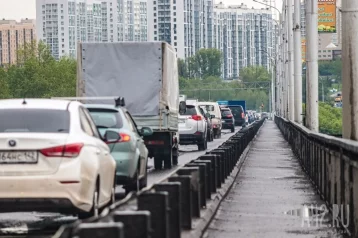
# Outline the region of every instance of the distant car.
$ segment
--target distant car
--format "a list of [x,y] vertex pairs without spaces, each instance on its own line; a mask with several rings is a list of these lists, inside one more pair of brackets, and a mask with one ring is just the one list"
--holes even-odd
[[204,115],[204,117],[207,123],[207,134],[208,142],[212,142],[214,139],[214,133],[212,121],[211,114],[207,111],[205,106],[199,106],[199,108],[201,111],[202,115]]
[[243,107],[239,105],[235,106],[228,106],[232,112],[235,122],[235,126],[241,126],[245,125],[245,115]]
[[195,144],[198,146],[198,150],[207,150],[207,139],[208,141],[207,132],[207,123],[204,116],[201,112],[199,107],[195,102],[195,105],[186,105],[186,110],[180,114],[179,119],[179,144],[184,145],[188,145]]
[[102,139],[88,111],[81,103],[73,101],[42,99],[10,99],[8,100],[0,100],[0,194],[1,212],[32,211],[58,212],[67,214],[78,214],[80,218],[85,218],[98,215],[100,209],[115,201],[116,164],[110,153],[110,149],[107,144],[119,138],[115,132],[109,130]]
[[210,113],[211,117],[212,124],[213,126],[214,138],[221,138],[222,122],[220,107],[218,103],[216,102],[198,102],[198,105],[201,106],[205,106],[207,111]]
[[[148,152],[142,136],[149,136],[153,134],[152,128],[142,127],[139,131],[136,124],[129,112],[124,107],[107,104],[86,104],[85,106],[89,111],[101,135],[104,135],[108,129],[109,130],[117,132],[119,136],[119,140],[109,143],[109,147],[112,148],[112,155],[116,162],[116,166],[117,184],[123,185],[127,193],[134,190],[141,189],[147,186],[147,174]],[[139,188],[137,185],[137,180],[139,180]]]
[[264,112],[261,113],[261,118],[267,119],[268,117],[268,113]]
[[232,113],[230,108],[221,108],[221,111],[223,123],[223,129],[230,129],[232,133],[233,132],[235,131],[235,122],[234,117]]

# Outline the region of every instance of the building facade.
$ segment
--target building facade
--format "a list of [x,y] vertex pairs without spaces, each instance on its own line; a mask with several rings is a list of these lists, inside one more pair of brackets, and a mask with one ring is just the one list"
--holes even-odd
[[38,0],[36,3],[37,17],[36,19],[38,39],[43,41],[49,46],[53,56],[58,59],[63,56],[76,57],[78,42],[107,42],[130,41],[147,41],[146,0]]
[[240,69],[250,66],[260,65],[265,67],[269,70],[271,70],[274,56],[274,46],[276,39],[277,28],[274,23],[272,12],[267,9],[260,9],[248,8],[245,4],[226,6],[221,3],[214,6],[214,19],[213,42],[213,47],[219,49],[223,54],[223,61],[222,70],[224,79],[238,79],[240,76]]
[[213,0],[148,0],[148,41],[165,41],[175,47],[178,58],[184,59],[193,55],[201,48],[212,48],[213,26]]
[[0,20],[0,66],[3,65],[12,64],[16,63],[17,59],[17,55],[18,49],[26,43],[30,43],[36,39],[35,20],[28,19],[24,19],[19,22],[12,20],[8,20],[2,19],[4,20]]

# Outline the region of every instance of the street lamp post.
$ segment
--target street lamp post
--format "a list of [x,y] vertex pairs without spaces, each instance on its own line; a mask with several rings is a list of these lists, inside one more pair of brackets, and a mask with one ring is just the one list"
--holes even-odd
[[288,91],[288,119],[292,121],[294,120],[294,90],[294,76],[293,78],[294,73],[293,50],[293,7],[292,0],[286,0],[287,2],[287,21],[288,41]]
[[306,0],[306,36],[307,40],[306,57],[307,66],[306,89],[306,102],[307,100],[306,109],[306,121],[307,127],[311,130],[315,132],[319,132],[318,109],[318,50],[318,28],[317,30],[318,22],[318,0]]
[[301,41],[301,26],[300,22],[301,18],[301,1],[299,0],[295,0],[294,5],[294,22],[295,20],[294,27],[294,70],[294,97],[295,109],[294,118],[297,123],[302,124],[302,65],[301,60],[302,56]]

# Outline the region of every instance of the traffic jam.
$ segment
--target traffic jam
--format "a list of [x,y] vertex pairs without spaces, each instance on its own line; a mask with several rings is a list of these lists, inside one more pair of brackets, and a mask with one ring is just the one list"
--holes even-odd
[[[168,170],[180,164],[179,149],[183,146],[197,146],[198,151],[208,150],[208,143],[220,138],[225,128],[235,133],[235,126],[246,126],[249,122],[244,101],[204,102],[179,94],[178,75],[173,73],[157,72],[158,67],[177,72],[177,67],[175,50],[166,43],[151,42],[131,43],[122,42],[113,44],[89,43],[82,43],[82,49],[87,49],[87,57],[80,56],[82,71],[87,73],[77,75],[78,86],[77,97],[42,99],[8,99],[0,100],[0,209],[2,213],[17,212],[52,212],[69,215],[84,219],[98,215],[105,207],[115,203],[117,187],[123,188],[126,194],[143,189],[148,186],[148,158],[154,161],[154,170]],[[98,76],[99,69],[108,73]],[[147,65],[139,70],[136,65]],[[102,61],[108,62],[105,66],[98,63]],[[142,57],[130,57],[130,55],[139,55]],[[105,54],[114,51],[118,54]],[[97,51],[90,51],[94,46]],[[148,74],[152,70],[156,73]]]

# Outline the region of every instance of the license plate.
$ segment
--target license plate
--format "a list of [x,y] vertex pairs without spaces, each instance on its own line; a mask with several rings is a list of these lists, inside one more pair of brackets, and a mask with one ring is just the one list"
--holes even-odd
[[0,164],[33,164],[38,162],[38,153],[35,151],[18,151],[14,152],[12,151],[10,152],[6,151],[1,151],[0,154]]
[[177,122],[181,123],[185,123],[185,120],[183,119],[179,119],[179,121]]

